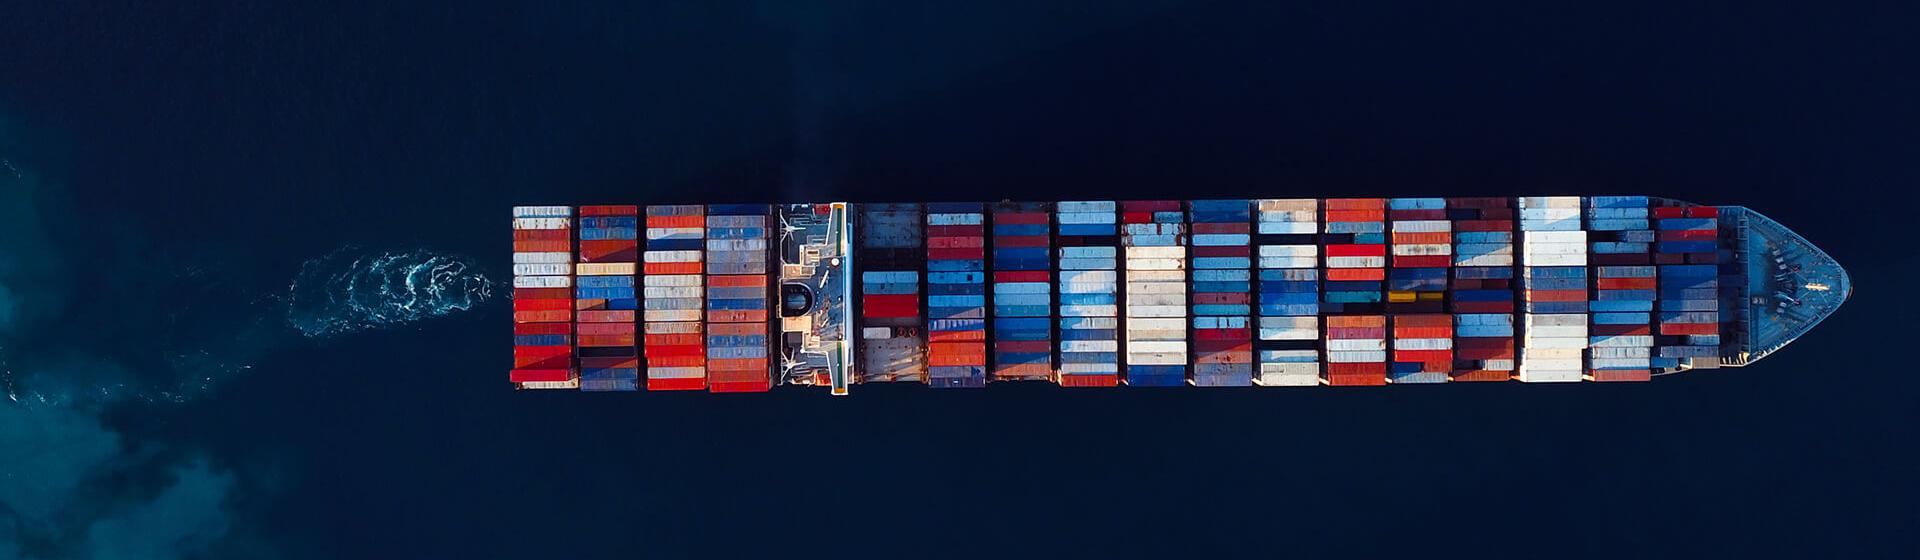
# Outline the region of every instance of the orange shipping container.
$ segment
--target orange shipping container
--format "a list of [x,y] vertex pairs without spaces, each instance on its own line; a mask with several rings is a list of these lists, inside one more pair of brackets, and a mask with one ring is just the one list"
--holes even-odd
[[702,273],[703,265],[699,262],[662,262],[658,263],[644,263],[642,267],[644,275],[696,275]]
[[648,216],[645,221],[647,228],[704,228],[706,220],[703,215],[693,215],[691,216]]

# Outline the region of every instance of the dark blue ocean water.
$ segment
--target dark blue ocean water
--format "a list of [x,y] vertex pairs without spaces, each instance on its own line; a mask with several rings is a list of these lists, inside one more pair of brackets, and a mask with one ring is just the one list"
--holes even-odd
[[[481,2],[460,5],[44,2],[0,6],[0,198],[0,353],[9,384],[61,402],[0,408],[0,557],[412,558],[783,557],[1552,556],[1579,557],[1905,557],[1919,545],[1920,401],[1907,315],[1917,263],[1903,230],[1920,198],[1920,95],[1912,8],[1832,9],[1790,4],[1707,8],[1205,5],[1137,1],[1043,5]],[[1754,208],[1799,231],[1847,266],[1858,287],[1853,303],[1791,348],[1753,367],[1625,385],[1392,387],[1369,390],[1061,390],[1039,385],[956,391],[864,386],[844,400],[800,388],[759,395],[538,393],[507,390],[508,310],[500,294],[472,310],[312,339],[285,324],[286,292],[304,262],[330,254],[445,256],[503,280],[508,268],[507,207],[514,204],[1556,194],[1650,194]]]

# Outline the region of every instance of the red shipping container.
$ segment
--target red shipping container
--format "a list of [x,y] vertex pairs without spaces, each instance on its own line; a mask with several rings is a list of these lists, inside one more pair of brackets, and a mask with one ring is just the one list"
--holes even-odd
[[641,368],[640,359],[636,357],[583,357],[578,359],[581,368]]
[[1246,328],[1240,328],[1238,329],[1195,329],[1194,334],[1196,340],[1232,340],[1249,339],[1253,330]]
[[1660,241],[1669,241],[1716,240],[1718,237],[1718,230],[1672,230],[1668,231],[1660,231],[1658,237]]
[[1602,382],[1638,382],[1651,381],[1651,370],[1591,370],[1588,376],[1591,381]]
[[572,288],[515,288],[513,292],[513,299],[517,301],[537,299],[562,300],[572,299],[574,292]]
[[997,224],[1020,225],[1043,225],[1050,224],[1051,216],[1043,212],[1003,212],[992,214],[992,221]]
[[871,294],[862,296],[863,316],[871,318],[910,318],[919,316],[919,307],[918,296],[913,294]]
[[642,268],[643,275],[697,275],[703,273],[703,264],[699,262],[657,262],[653,263],[643,263]]
[[970,330],[966,331],[928,331],[928,342],[958,342],[981,341],[986,339],[985,331],[981,330]]
[[561,309],[559,310],[521,311],[514,311],[514,321],[521,323],[548,323],[557,322],[564,323],[573,321],[573,312],[569,309]]
[[1684,217],[1685,209],[1678,207],[1657,207],[1651,209],[1653,217],[1658,218],[1679,218]]
[[1603,290],[1650,290],[1657,289],[1657,280],[1653,278],[1598,278],[1595,282],[1596,288]]
[[1193,341],[1193,349],[1198,352],[1250,352],[1253,347],[1250,339],[1237,340],[1206,339]]
[[1450,256],[1440,255],[1416,256],[1398,256],[1392,256],[1392,266],[1399,268],[1445,268],[1451,266],[1452,261]]
[[1385,208],[1387,201],[1383,198],[1331,198],[1324,200],[1323,205],[1326,210],[1365,210],[1372,209],[1377,210]]
[[1448,207],[1456,209],[1472,209],[1507,208],[1511,203],[1511,199],[1502,197],[1449,197],[1445,199]]
[[570,241],[560,240],[554,241],[515,241],[513,245],[513,251],[518,253],[543,252],[569,252],[573,250]]
[[1381,339],[1386,338],[1386,329],[1382,327],[1338,327],[1328,326],[1325,331],[1329,340]]
[[[572,367],[572,354],[553,356],[532,356],[522,357],[516,356],[513,367],[517,369],[566,369]],[[557,348],[564,348],[571,351],[571,347],[563,346]]]
[[1145,223],[1154,223],[1152,213],[1150,212],[1121,212],[1121,222],[1126,224]]
[[1447,232],[1393,232],[1391,236],[1391,242],[1395,245],[1431,245],[1450,244],[1452,240],[1452,234]]
[[1024,363],[1020,364],[1000,364],[993,374],[996,378],[1033,378],[1048,377],[1051,373],[1051,365],[1046,363]]
[[1450,380],[1456,382],[1492,382],[1507,381],[1510,379],[1512,372],[1508,371],[1473,370],[1455,371],[1450,377]]
[[1528,301],[1539,302],[1578,302],[1587,300],[1588,295],[1585,290],[1528,290],[1523,293],[1523,297]]
[[1386,273],[1385,268],[1337,268],[1323,270],[1328,281],[1376,281],[1385,279]]
[[1453,324],[1453,317],[1449,315],[1437,314],[1430,315],[1397,315],[1393,317],[1392,321],[1396,329],[1403,327],[1427,327],[1450,328]]
[[1455,358],[1452,350],[1393,350],[1393,362],[1450,362]]
[[745,336],[765,334],[767,330],[767,325],[760,323],[714,323],[707,326],[707,334],[725,336]]
[[680,345],[649,344],[644,347],[643,353],[649,360],[681,357],[700,356],[705,357],[705,348],[701,345],[686,344]]
[[1659,326],[1659,333],[1665,335],[1719,335],[1719,323],[1688,324],[1664,323]]
[[980,225],[928,225],[926,229],[926,235],[929,239],[948,238],[980,238],[984,233],[984,227]]
[[574,308],[574,301],[570,299],[514,299],[513,308],[516,312],[525,311],[537,311],[568,310]]
[[[951,235],[942,235],[930,233],[927,242],[927,247],[931,249],[964,248],[974,248],[983,247],[985,243],[984,238],[974,234],[969,236]],[[928,229],[947,228],[959,228],[963,227],[974,228],[979,226],[936,226]]]
[[1591,336],[1643,336],[1651,334],[1651,327],[1644,324],[1633,325],[1621,324],[1593,324],[1588,327]]
[[708,359],[707,366],[710,378],[720,378],[723,373],[737,377],[741,377],[737,372],[751,372],[763,378],[768,375],[770,361],[765,358],[731,358],[727,359]]
[[1514,230],[1514,221],[1509,219],[1489,220],[1455,221],[1452,228],[1457,232],[1509,232]]
[[704,344],[704,336],[700,334],[645,334],[644,339],[648,346],[698,346]]
[[1250,295],[1246,293],[1225,293],[1203,292],[1192,294],[1191,299],[1193,304],[1198,305],[1207,304],[1228,305],[1247,304],[1250,299]]
[[613,310],[609,311],[580,311],[578,321],[582,323],[633,323],[636,319],[636,312],[632,310]]
[[1329,210],[1324,213],[1326,222],[1385,222],[1385,212],[1381,210]]
[[569,323],[523,323],[514,325],[514,335],[551,335],[555,334],[568,335],[573,334],[573,325]]
[[578,212],[580,216],[637,216],[639,213],[639,207],[635,205],[586,205],[579,207]]
[[1118,376],[1109,374],[1089,375],[1077,375],[1063,374],[1058,376],[1057,383],[1063,387],[1116,387],[1118,383]]
[[572,231],[563,229],[542,229],[540,230],[513,230],[513,240],[518,241],[555,241],[572,242]]
[[761,275],[713,275],[706,278],[706,284],[711,287],[740,287],[765,289],[768,283],[768,278]]
[[1049,237],[1042,235],[1035,236],[999,236],[995,237],[994,242],[995,246],[1001,248],[1034,247],[1047,247],[1049,242]]
[[1329,373],[1325,377],[1326,384],[1332,386],[1383,386],[1387,384],[1384,373],[1378,374],[1337,374]]
[[1032,341],[999,341],[994,344],[995,351],[1009,353],[1030,353],[1049,352],[1053,349],[1050,341],[1040,340]]
[[685,378],[657,379],[649,378],[646,382],[647,391],[704,390],[706,382],[705,378]]
[[509,380],[514,383],[563,382],[573,379],[573,370],[562,368],[517,368],[510,371]]
[[710,382],[708,390],[712,393],[750,393],[769,392],[772,383],[768,380],[724,381],[717,380]]
[[1503,349],[1462,348],[1455,351],[1455,359],[1460,360],[1510,360],[1515,358],[1517,352],[1511,348]]
[[993,275],[993,281],[999,283],[1042,282],[1051,282],[1050,272],[1046,271],[996,271],[992,273]]
[[706,220],[704,215],[691,215],[689,216],[647,216],[645,220],[645,227],[653,229],[680,228],[704,228]]
[[631,334],[623,335],[577,335],[578,346],[585,347],[629,347],[636,346],[636,336]]
[[1686,209],[1686,216],[1692,218],[1717,218],[1719,214],[1719,208],[1711,206],[1701,206],[1699,207],[1691,207]]

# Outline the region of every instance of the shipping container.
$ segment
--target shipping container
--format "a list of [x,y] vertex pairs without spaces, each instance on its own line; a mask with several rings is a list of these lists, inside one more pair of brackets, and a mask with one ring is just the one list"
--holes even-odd
[[1187,279],[1186,216],[1179,201],[1123,201],[1121,205],[1121,242],[1124,255],[1124,283],[1122,290],[1124,304],[1123,343],[1126,382],[1129,386],[1160,387],[1183,385],[1187,380],[1190,357],[1187,341],[1188,293]]
[[1266,199],[1254,202],[1258,211],[1255,241],[1257,245],[1258,335],[1255,345],[1260,366],[1256,382],[1263,386],[1310,386],[1321,384],[1320,323],[1319,217],[1320,205],[1317,199]]
[[[983,203],[926,203],[927,274],[926,283],[928,385],[942,388],[984,388],[987,378],[987,325],[989,314],[986,280],[987,221]],[[1013,302],[1019,302],[1018,296],[1008,296]]]
[[1253,211],[1252,202],[1247,200],[1196,200],[1187,202],[1189,227],[1192,346],[1191,383],[1197,386],[1252,386],[1256,362],[1253,343]]
[[645,244],[642,256],[641,347],[645,360],[648,390],[707,390],[707,352],[704,338],[705,298],[704,256],[706,247],[705,208],[700,205],[654,205],[645,207]]
[[640,389],[639,338],[635,317],[630,314],[603,313],[609,311],[634,311],[640,307],[637,264],[639,259],[639,208],[631,205],[579,206],[576,233],[578,239],[576,277],[574,281],[576,343],[580,361],[580,389],[584,391],[636,391]]
[[520,389],[573,389],[582,387],[580,374],[574,362],[576,342],[572,322],[575,317],[572,272],[574,237],[572,230],[574,219],[573,208],[565,206],[521,206],[513,208],[514,250],[512,257],[513,266],[514,365],[508,380]]
[[772,340],[770,336],[773,294],[770,272],[772,245],[770,235],[773,207],[763,204],[711,204],[706,206],[705,225],[706,366],[709,392],[764,392],[770,390],[773,380]]
[[1003,202],[991,204],[991,312],[989,316],[993,344],[992,381],[1031,381],[1052,380],[1054,374],[1053,301],[1053,220],[1051,204],[1032,202]]
[[1058,282],[1058,384],[1067,387],[1111,387],[1118,384],[1120,371],[1119,253],[1120,247],[1118,204],[1113,201],[1063,201],[1055,206]]

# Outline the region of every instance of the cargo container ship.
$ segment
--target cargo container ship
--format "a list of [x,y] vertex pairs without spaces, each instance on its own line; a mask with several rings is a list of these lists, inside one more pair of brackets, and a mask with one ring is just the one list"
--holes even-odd
[[1828,255],[1785,227],[1749,209],[1640,196],[1526,197],[657,205],[525,206],[513,208],[514,362],[507,379],[520,390],[765,392],[782,385],[824,386],[837,396],[862,383],[917,383],[940,388],[977,388],[1000,382],[1048,382],[1067,387],[1364,386],[1469,382],[1628,382],[1689,370],[1745,366],[1783,348],[1836,310],[1852,292],[1847,274]]

